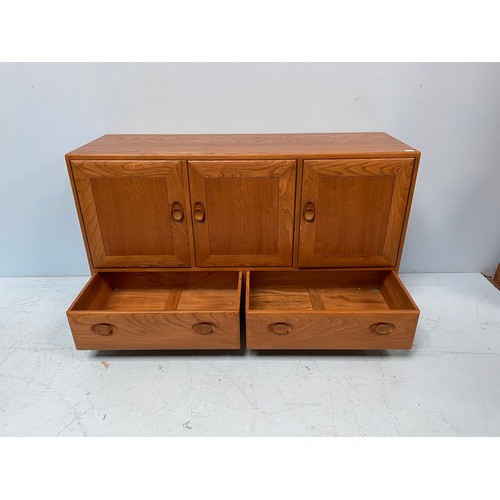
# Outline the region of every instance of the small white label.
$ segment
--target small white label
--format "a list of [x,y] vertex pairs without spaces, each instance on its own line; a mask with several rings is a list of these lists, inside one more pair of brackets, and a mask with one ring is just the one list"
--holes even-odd
[[411,149],[405,149],[405,152],[412,152],[415,150]]

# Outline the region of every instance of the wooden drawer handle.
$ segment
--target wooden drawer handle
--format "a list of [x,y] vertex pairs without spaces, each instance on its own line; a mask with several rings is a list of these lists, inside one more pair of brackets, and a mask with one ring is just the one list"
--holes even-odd
[[283,323],[277,322],[279,323],[273,323],[268,326],[268,330],[272,333],[276,334],[277,335],[286,335],[292,332],[293,328],[292,324],[287,323]]
[[178,223],[182,223],[184,219],[184,210],[182,205],[178,202],[174,202],[172,205],[171,210],[171,216],[174,221]]
[[306,222],[311,223],[314,221],[315,217],[315,207],[313,203],[311,202],[307,202],[304,206],[303,213],[303,217]]
[[95,333],[101,335],[109,335],[113,333],[115,329],[115,326],[111,324],[101,323],[97,324],[92,325],[91,330]]
[[396,328],[394,324],[388,323],[376,323],[369,326],[370,330],[375,333],[381,335],[385,335],[393,332]]
[[193,211],[194,215],[194,219],[199,223],[203,223],[204,222],[206,217],[205,208],[202,203],[198,202],[196,203],[195,203]]
[[218,327],[214,324],[209,322],[201,322],[193,325],[192,327],[195,332],[204,335],[213,333],[216,329]]

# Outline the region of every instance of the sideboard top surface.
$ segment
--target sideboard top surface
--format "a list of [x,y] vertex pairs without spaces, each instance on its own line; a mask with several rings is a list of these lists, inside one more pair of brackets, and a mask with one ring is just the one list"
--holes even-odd
[[105,135],[67,154],[67,159],[102,158],[134,158],[146,156],[162,158],[240,158],[263,157],[267,155],[274,158],[291,158],[304,156],[320,158],[333,157],[420,157],[420,152],[385,133],[377,132],[368,133],[325,133],[291,134],[178,134],[139,135],[133,134]]

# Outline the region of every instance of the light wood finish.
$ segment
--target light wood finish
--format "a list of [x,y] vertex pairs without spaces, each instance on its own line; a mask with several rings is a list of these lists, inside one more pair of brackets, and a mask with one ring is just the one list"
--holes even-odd
[[288,323],[282,322],[278,323],[271,323],[268,327],[269,332],[276,335],[286,335],[292,332],[293,330],[293,326]]
[[242,274],[237,272],[221,273],[169,273],[165,272],[143,273],[98,273],[93,277],[67,312],[76,347],[80,349],[236,349],[240,348],[239,320]]
[[[288,312],[285,317],[282,313],[271,313],[253,312],[247,315],[246,326],[246,348],[258,350],[283,349],[347,349],[351,350],[406,349],[411,349],[413,342],[418,316],[412,312],[369,313],[360,311],[356,313],[345,313],[341,312],[329,313],[316,312],[311,314],[294,312]],[[293,331],[286,335],[277,335],[270,332],[268,328],[270,324],[277,323],[285,321],[293,326]],[[385,335],[380,335],[370,330],[371,325],[386,322],[396,325],[393,331]]]
[[385,133],[369,132],[365,133],[275,134],[187,134],[165,135],[105,135],[69,153],[68,158],[126,158],[155,157],[180,159],[223,158],[294,158],[302,156],[315,157],[376,157],[381,155],[385,157],[402,156],[412,157],[419,155],[418,151]]
[[240,161],[189,161],[188,166],[191,200],[193,207],[193,223],[197,266],[267,266],[292,265],[294,208],[295,190],[296,162],[291,160],[242,160]]
[[[68,317],[76,348],[80,350],[141,350],[174,349],[178,350],[187,349],[240,349],[239,312],[193,313],[157,312],[153,313],[111,312],[87,313],[73,313]],[[116,330],[110,335],[100,335],[92,331],[92,326],[97,322],[104,322],[110,324]],[[216,326],[215,330],[209,334],[198,331],[195,326],[201,323],[209,323]]]
[[97,334],[102,335],[109,335],[113,334],[116,330],[116,327],[113,325],[104,323],[100,323],[98,324],[94,324],[91,328],[92,331]]
[[98,273],[90,280],[87,291],[73,304],[71,311],[105,310],[110,311],[164,311],[168,310],[179,311],[239,311],[240,298],[237,291],[241,273],[235,272],[203,272],[193,273],[157,271],[153,272],[133,273],[118,272]]
[[90,247],[87,236],[80,204],[79,201],[78,193],[75,182],[71,165],[71,161],[66,154],[66,165],[69,178],[75,203],[77,214],[82,235],[86,253],[91,273],[94,274],[94,267],[92,259]]
[[[241,264],[235,263],[226,265],[216,264],[196,264],[194,255],[195,245],[193,234],[193,217],[186,217],[189,244],[190,264],[183,263],[151,264],[137,263],[128,258],[125,266],[135,271],[145,268],[153,269],[162,266],[180,270],[188,265],[204,270],[215,267],[224,269],[245,267],[249,269],[257,269],[264,266],[270,268],[289,268],[298,266],[301,213],[302,167],[304,160],[309,161],[313,158],[341,159],[350,158],[365,159],[388,158],[409,158],[414,160],[413,173],[406,207],[403,211],[403,221],[395,264],[385,265],[378,263],[374,265],[386,268],[399,268],[419,159],[420,152],[384,133],[355,133],[353,134],[274,134],[262,135],[252,134],[230,135],[107,135],[66,155],[79,216],[91,271],[104,270],[122,266],[122,260],[112,263],[95,265],[91,258],[91,251],[76,188],[71,169],[71,161],[78,159],[92,160],[115,159],[152,161],[159,158],[177,160],[181,159],[186,208],[191,206],[187,178],[186,159],[199,160],[203,158],[225,160],[232,158],[250,159],[289,158],[296,160],[298,180],[296,184],[293,248],[293,260],[291,265],[265,263],[254,265],[247,262]],[[326,263],[322,265],[312,265],[317,268],[333,266]],[[355,261],[352,266],[361,266]],[[344,262],[343,266],[352,267]]]
[[397,309],[418,310],[417,306],[405,288],[398,275],[394,272],[388,272],[381,284],[380,289],[387,303],[391,309]]
[[297,169],[295,203],[294,226],[294,237],[293,260],[293,267],[296,268],[298,267],[298,254],[300,234],[299,231],[300,227],[299,220],[300,222],[301,205],[300,201],[301,199],[302,187],[303,167],[304,159],[299,159],[297,163]]
[[396,264],[394,267],[394,271],[398,271],[400,266],[404,243],[410,214],[410,210],[413,198],[420,159],[420,152],[414,158],[413,170],[409,193],[405,209],[403,225],[401,232],[400,239],[399,249]]
[[370,326],[370,331],[379,335],[386,335],[391,333],[395,331],[396,330],[396,326],[394,324],[390,323],[375,323],[371,325]]
[[300,223],[299,267],[341,267],[396,266],[405,214],[412,179],[413,159],[380,159],[352,160],[316,160],[304,161],[302,200],[302,215]]
[[312,271],[284,272],[246,272],[246,331],[247,347],[251,349],[410,349],[413,342],[419,311],[395,273],[391,271],[338,271],[333,270],[324,272]]
[[498,287],[500,287],[500,264],[498,264],[495,275],[492,278],[493,283]]
[[[67,313],[77,349],[238,349],[241,315],[245,314],[248,347],[252,349],[408,349],[412,346],[419,310],[396,274],[400,264],[420,155],[418,151],[384,133],[347,134],[140,135],[106,135],[65,155],[92,276]],[[246,313],[240,310],[242,270],[246,271]]]
[[288,289],[282,286],[278,289],[253,287],[250,294],[251,307],[258,310],[274,310],[278,309],[289,310],[362,310],[370,309],[377,310],[390,310],[380,290],[376,289],[344,288],[320,288],[315,285],[311,287],[292,287]]
[[181,161],[112,161],[74,160],[71,164],[84,226],[88,240],[94,267],[111,266],[189,266],[191,262],[187,220],[190,216],[190,207],[186,203],[186,192],[183,181]]
[[[216,270],[219,271],[233,271],[241,268],[239,265],[236,269],[234,266],[217,266],[216,268],[212,267],[170,268],[168,268],[169,271],[176,272],[191,272],[195,273],[200,272],[208,272]],[[139,268],[135,267],[120,268],[112,267],[104,267],[97,270],[100,272],[112,272],[116,271],[134,273],[145,271],[157,271],[159,267],[143,267]],[[249,266],[242,269],[245,271],[297,271],[297,267],[291,266]],[[375,267],[368,267],[362,269],[364,270],[393,270],[395,266],[379,266]],[[361,269],[358,267],[351,268],[338,268],[344,270],[352,270]],[[332,268],[325,267],[323,268],[316,268],[313,270],[331,270]]]
[[401,301],[405,298],[400,297],[399,283],[394,281],[390,272],[377,272],[357,271],[345,272],[328,270],[320,272],[316,271],[290,272],[250,272],[251,286],[249,290],[249,310],[349,310],[381,310],[413,308],[413,304],[400,302],[396,302],[396,298]]

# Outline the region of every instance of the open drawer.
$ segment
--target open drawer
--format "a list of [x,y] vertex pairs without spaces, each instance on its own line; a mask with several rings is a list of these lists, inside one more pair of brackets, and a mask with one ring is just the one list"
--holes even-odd
[[101,272],[93,276],[68,310],[67,314],[77,349],[133,350],[146,349],[240,349],[240,328],[239,321],[242,272],[172,272],[156,271],[151,272]]
[[246,273],[246,342],[249,349],[411,349],[419,314],[419,310],[404,287],[396,273],[392,271],[344,270],[321,271],[251,272]]

